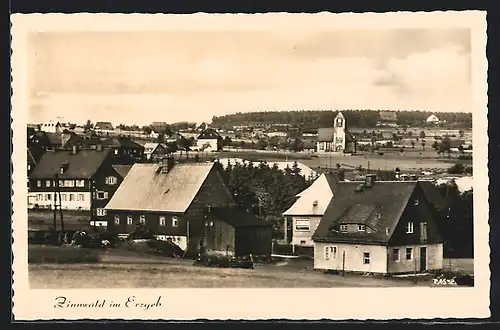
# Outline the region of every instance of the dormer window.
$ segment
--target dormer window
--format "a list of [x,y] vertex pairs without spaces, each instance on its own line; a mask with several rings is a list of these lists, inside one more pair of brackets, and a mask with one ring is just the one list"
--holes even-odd
[[414,205],[417,206],[419,205],[419,201],[417,198],[414,202]]
[[348,226],[344,224],[342,225],[340,225],[340,231],[343,232],[347,232],[348,228]]
[[313,207],[316,207],[314,208],[318,207],[318,202],[316,199],[313,203]]
[[364,225],[358,225],[358,231],[361,232],[365,232],[366,230],[366,226]]

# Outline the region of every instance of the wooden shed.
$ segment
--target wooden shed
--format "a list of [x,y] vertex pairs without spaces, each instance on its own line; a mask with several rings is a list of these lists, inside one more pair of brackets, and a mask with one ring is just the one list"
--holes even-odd
[[205,217],[205,227],[203,241],[203,245],[206,251],[214,251],[223,252],[229,255],[240,256],[251,254],[256,255],[270,255],[272,251],[272,228],[271,224],[253,214],[237,208],[213,207],[207,210]]

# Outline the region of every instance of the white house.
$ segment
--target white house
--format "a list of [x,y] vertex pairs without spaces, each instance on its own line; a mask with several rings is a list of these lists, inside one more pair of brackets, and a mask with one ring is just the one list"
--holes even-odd
[[49,120],[41,124],[40,130],[47,133],[59,133],[62,131],[62,127],[61,123],[57,120]]
[[440,122],[439,118],[435,115],[434,114],[430,115],[426,120],[426,123],[435,123],[435,124]]
[[200,151],[211,152],[220,150],[219,149],[219,142],[222,138],[219,133],[218,133],[213,129],[209,128],[200,133],[197,138],[196,148]]
[[287,225],[288,221],[292,221],[292,234],[291,245],[296,246],[314,247],[314,243],[312,240],[312,236],[319,224],[334,194],[336,183],[336,178],[330,173],[324,173],[318,177],[312,185],[297,195],[298,198],[294,204],[283,213]]

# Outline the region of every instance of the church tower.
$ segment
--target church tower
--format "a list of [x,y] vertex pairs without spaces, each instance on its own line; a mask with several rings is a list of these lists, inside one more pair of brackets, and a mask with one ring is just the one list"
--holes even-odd
[[335,118],[334,121],[334,150],[337,152],[342,152],[344,151],[346,146],[345,125],[345,119],[342,113],[340,111]]

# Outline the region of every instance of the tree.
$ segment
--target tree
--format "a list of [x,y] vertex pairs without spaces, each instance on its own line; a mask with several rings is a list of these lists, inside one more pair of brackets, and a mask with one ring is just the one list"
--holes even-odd
[[464,148],[462,144],[461,143],[458,147],[459,150],[462,155],[464,152]]
[[435,150],[438,150],[439,145],[438,144],[437,140],[434,140],[434,141],[431,147]]
[[228,136],[226,136],[223,141],[223,146],[230,146],[232,145],[232,141],[230,137]]
[[424,131],[422,130],[419,135],[420,138],[423,139],[427,136],[426,135]]
[[448,156],[450,156],[451,148],[451,142],[448,136],[445,136],[442,140],[440,144],[439,145],[439,152],[444,154],[446,151],[448,154]]
[[414,148],[416,143],[414,142],[416,141],[412,140],[411,141],[412,148]]
[[421,143],[423,151],[425,151],[426,141],[424,140],[423,139]]
[[165,141],[165,137],[164,133],[159,133],[158,137],[156,138],[156,142],[159,143],[163,143]]
[[89,120],[87,120],[85,124],[83,126],[84,131],[86,132],[90,130],[94,127],[93,123]]
[[178,149],[177,143],[175,142],[171,142],[166,144],[167,149],[167,153],[171,154],[176,152]]
[[152,131],[151,127],[149,126],[144,126],[142,127],[142,131],[143,131],[145,135],[150,135]]
[[462,140],[463,138],[465,134],[466,133],[462,130],[459,130],[459,135]]

